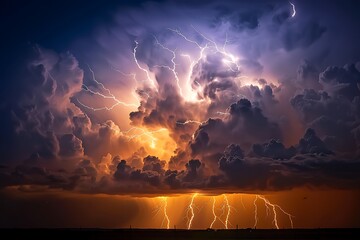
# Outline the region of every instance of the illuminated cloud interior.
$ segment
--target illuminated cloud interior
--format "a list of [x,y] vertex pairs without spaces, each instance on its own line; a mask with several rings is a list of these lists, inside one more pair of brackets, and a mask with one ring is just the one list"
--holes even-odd
[[89,38],[75,39],[69,46],[69,50],[51,50],[45,45],[29,44],[17,51],[18,60],[11,71],[7,71],[7,87],[1,90],[0,112],[3,117],[0,128],[2,133],[0,172],[0,187],[7,190],[16,187],[25,192],[57,190],[88,194],[105,194],[158,197],[157,215],[162,219],[161,228],[172,228],[175,220],[171,218],[171,196],[187,194],[189,202],[184,207],[186,221],[178,221],[190,230],[198,214],[197,200],[206,196],[208,200],[209,227],[234,228],[231,217],[236,211],[231,193],[251,193],[250,207],[254,213],[254,228],[258,221],[257,210],[265,210],[272,219],[269,228],[292,227],[293,216],[280,206],[264,197],[264,193],[302,188],[347,190],[358,189],[360,182],[360,74],[359,51],[351,48],[352,42],[359,38],[359,28],[346,33],[331,15],[335,10],[329,6],[330,13],[319,10],[322,6],[317,3],[312,7],[299,1],[258,1],[222,2],[214,1],[192,5],[187,2],[163,1],[130,5],[116,10],[111,17],[111,22],[99,24]]

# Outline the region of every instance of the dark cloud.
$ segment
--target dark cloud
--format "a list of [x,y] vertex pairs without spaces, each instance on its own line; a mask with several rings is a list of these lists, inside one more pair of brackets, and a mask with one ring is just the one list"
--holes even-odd
[[257,155],[261,157],[267,157],[275,159],[288,159],[294,156],[296,152],[296,149],[292,146],[288,148],[286,148],[280,141],[273,139],[270,142],[262,144],[254,144],[252,148],[253,152]]
[[155,156],[148,156],[143,159],[143,171],[152,171],[156,172],[160,174],[164,172],[165,171],[164,169],[166,162],[167,161],[161,160]]
[[284,11],[280,12],[276,14],[272,17],[272,21],[277,24],[280,25],[281,25],[286,21],[289,19],[290,15],[289,11]]
[[316,67],[307,60],[303,60],[299,66],[297,72],[297,79],[296,79],[298,83],[302,88],[315,89],[319,89],[322,87],[319,83],[319,72]]
[[194,181],[199,177],[198,170],[200,168],[201,164],[200,160],[196,159],[190,159],[188,163],[187,162],[185,166],[186,168],[186,174],[183,179],[183,181],[189,182]]
[[360,95],[360,74],[359,70],[355,66],[355,64],[350,64],[343,67],[328,66],[320,75],[320,81],[324,87],[330,94],[342,96],[350,99],[351,101],[355,97]]
[[64,157],[75,156],[81,156],[84,154],[84,150],[82,146],[82,141],[72,134],[66,134],[62,136],[61,137],[59,141],[60,147],[60,152],[59,154]]
[[302,25],[294,26],[290,26],[285,30],[281,33],[281,37],[284,48],[288,51],[295,50],[293,49],[299,48],[303,48],[308,47],[314,43],[321,38],[326,31],[326,27],[325,27],[314,21],[310,21],[308,22],[307,22]]
[[[224,120],[218,119],[211,119],[199,126],[194,135],[194,138],[191,143],[190,146],[193,155],[202,154],[206,153],[207,155],[224,148],[227,144],[234,143],[242,144],[249,148],[251,142],[265,141],[274,138],[281,138],[281,132],[277,124],[269,121],[262,113],[261,109],[252,105],[248,99],[242,99],[237,102],[232,104],[228,109],[228,116]],[[224,135],[225,131],[227,134]]]
[[312,89],[305,89],[302,94],[296,95],[291,101],[292,106],[300,113],[303,118],[303,120],[307,126],[315,129],[324,140],[328,146],[335,151],[356,152],[356,139],[354,138],[353,131],[358,125],[359,114],[357,110],[356,103],[358,96],[354,98],[355,97],[346,96],[338,92],[333,92],[331,97],[327,92],[321,91],[318,92]]
[[[80,62],[70,53],[58,53],[35,46],[14,50],[14,59],[9,60],[4,68],[4,86],[0,90],[0,120],[1,144],[0,187],[17,186],[23,191],[38,189],[55,188],[90,193],[143,194],[191,191],[195,189],[213,191],[224,189],[231,191],[283,190],[301,186],[346,188],[358,188],[359,179],[360,133],[360,75],[358,63],[345,65],[345,60],[351,62],[359,61],[359,53],[350,42],[358,43],[358,29],[352,27],[358,18],[352,11],[344,15],[330,3],[324,12],[322,4],[314,3],[311,8],[299,2],[297,15],[292,17],[288,2],[271,1],[261,2],[224,2],[212,1],[194,6],[189,1],[180,4],[166,0],[160,4],[154,2],[130,4],[120,10],[111,24],[99,27],[93,40],[76,40],[72,48]],[[100,91],[101,85],[88,79],[81,66],[88,62],[93,62],[105,86],[114,91],[117,98],[130,101],[132,92],[140,103],[137,110],[118,108],[100,114],[80,105],[76,98],[92,103],[103,104],[101,96],[82,91],[84,81],[92,89]],[[130,125],[149,131],[166,128],[171,139],[158,139],[165,142],[174,141],[175,149],[160,149],[174,154],[165,158],[154,155],[155,150],[147,148],[146,144],[134,137],[130,139],[123,130],[128,124],[124,117],[129,111]],[[144,70],[148,71],[156,86],[152,87]],[[134,63],[135,41],[137,41],[136,56],[140,68]],[[168,29],[180,29],[182,35]],[[136,80],[127,77],[136,72]],[[171,69],[172,64],[177,67],[175,73]],[[173,59],[172,50],[177,54]]]
[[129,177],[132,170],[132,169],[128,164],[127,166],[126,160],[122,160],[118,163],[117,168],[117,169],[114,175],[115,179],[122,180],[120,179],[125,179]]
[[232,20],[233,26],[236,30],[240,30],[240,31],[249,29],[250,30],[256,29],[259,25],[259,15],[257,11],[246,11],[248,12],[243,12],[238,14],[234,16]]
[[13,148],[4,149],[4,160],[17,160],[26,158],[32,154],[38,152],[40,156],[48,159],[57,157],[60,149],[59,142],[61,135],[71,131],[72,123],[71,118],[79,113],[77,107],[71,103],[70,98],[80,91],[82,80],[82,71],[78,66],[77,60],[69,53],[59,55],[53,52],[35,46],[29,53],[25,61],[19,62],[18,72],[13,75],[17,80],[12,87],[14,91],[5,102],[12,109],[2,109],[3,113],[11,115],[11,124],[6,126],[2,125],[2,128],[9,128],[6,132],[11,131],[8,136],[11,140],[11,144],[18,145],[16,152]]
[[324,154],[331,154],[332,152],[328,149],[327,148],[322,140],[318,137],[316,135],[315,131],[312,129],[307,129],[305,134],[303,138],[301,140],[300,138],[298,149],[299,147],[299,152],[303,154],[309,153]]

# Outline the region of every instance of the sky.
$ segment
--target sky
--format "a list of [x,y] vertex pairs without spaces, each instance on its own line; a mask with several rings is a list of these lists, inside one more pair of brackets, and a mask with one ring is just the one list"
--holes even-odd
[[1,37],[0,140],[0,227],[89,227],[122,228],[131,226],[142,228],[186,228],[192,229],[217,228],[277,228],[360,227],[360,174],[360,28],[359,1],[292,0],[232,1],[80,1],[7,1],[2,2],[0,26],[5,34]]

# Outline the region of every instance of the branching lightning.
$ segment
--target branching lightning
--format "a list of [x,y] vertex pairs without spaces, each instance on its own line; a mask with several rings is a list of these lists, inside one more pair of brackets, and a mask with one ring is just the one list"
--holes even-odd
[[157,137],[156,139],[153,135],[155,133],[157,133],[168,130],[165,128],[161,128],[157,130],[152,131],[148,131],[142,128],[137,127],[133,127],[125,132],[125,133],[129,133],[131,131],[136,129],[142,131],[141,133],[137,134],[135,134],[128,136],[128,139],[129,141],[135,138],[138,138],[145,135],[146,136],[151,140],[150,148],[155,148],[156,146]]
[[293,223],[292,218],[293,216],[282,209],[279,205],[275,204],[273,204],[267,199],[263,196],[259,195],[256,195],[254,201],[254,215],[255,219],[254,228],[256,228],[258,221],[258,212],[257,205],[256,203],[258,199],[260,199],[264,201],[265,206],[267,210],[267,214],[270,209],[272,209],[273,217],[273,223],[276,228],[279,229],[278,219],[278,215],[277,210],[278,209],[284,214],[288,216],[291,226],[292,229],[293,227]]
[[216,197],[214,195],[213,197],[212,212],[214,217],[213,221],[211,222],[213,223],[211,223],[209,228],[211,229],[213,226],[213,225],[216,221],[218,217],[217,216],[215,210],[216,201]]
[[[170,71],[175,79],[179,93],[183,98],[188,91],[191,85],[192,75],[195,67],[202,60],[206,58],[206,54],[218,53],[223,58],[222,61],[229,71],[236,73],[240,73],[239,59],[226,50],[227,44],[229,43],[227,34],[223,46],[219,47],[216,42],[202,33],[192,26],[195,32],[203,38],[205,43],[201,44],[185,35],[180,30],[172,29],[168,29],[190,43],[195,45],[199,50],[199,54],[194,58],[190,55],[182,52],[180,56],[187,58],[190,64],[186,79],[186,89],[181,89],[181,82],[177,68],[177,49],[171,49],[165,45],[159,42],[155,36],[155,44],[171,54],[171,64],[167,65],[155,65],[154,67],[164,68]],[[77,99],[78,103],[83,107],[93,111],[105,110],[109,111],[120,105],[128,107],[138,107],[139,104],[127,103],[118,99],[113,92],[102,83],[96,79],[94,71],[89,67],[92,78],[99,90],[95,90],[87,85],[83,84],[82,87],[83,91],[114,102],[111,106],[95,107],[89,106]],[[272,224],[279,230],[279,220],[278,222],[279,213],[286,215],[289,219],[292,229],[293,227],[292,215],[288,213],[278,205],[272,203],[262,195],[256,195],[253,202],[254,208],[254,228],[256,228],[259,221],[258,214],[258,201],[263,200],[267,216],[272,216]],[[103,124],[113,129],[117,133],[122,133],[130,140],[144,136],[151,140],[150,147],[155,148],[157,139],[153,134],[168,130],[165,128],[149,131],[146,129],[138,127],[133,127],[125,131],[121,131],[119,127],[115,125],[115,127],[108,124]],[[209,227],[212,228],[217,221],[220,221],[227,230],[232,225],[229,220],[232,212],[232,207],[226,194],[223,194],[222,215],[216,214],[216,197],[212,197],[212,211],[213,219]],[[153,73],[145,67],[141,66],[137,57],[137,53],[139,45],[138,41],[135,41],[135,45],[132,52],[135,63],[138,69],[144,73],[146,77],[145,81],[149,82],[150,86],[157,91],[157,84],[155,79],[151,76]],[[199,193],[194,193],[188,206],[186,212],[187,221],[186,228],[191,230],[195,216],[195,199]],[[168,213],[168,197],[160,197],[162,204],[159,208],[164,217],[161,226],[165,225],[168,230],[170,227],[170,219]],[[201,125],[203,122],[195,120],[187,120],[185,121],[178,121],[175,123],[181,125],[192,124],[197,124]],[[132,77],[137,84],[137,74],[133,73],[128,74],[115,70],[126,76]],[[198,91],[202,89],[201,81],[193,81]],[[292,7],[292,13],[291,17],[295,17],[296,13],[295,5],[291,2],[289,2]],[[225,118],[230,113],[222,112],[219,111],[215,113]],[[150,98],[150,94],[142,90],[138,90],[140,91]],[[238,78],[250,78],[246,76],[235,77]],[[241,198],[241,204],[245,207]]]
[[230,224],[231,225],[230,221],[229,223],[229,218],[231,211],[231,207],[228,200],[227,196],[224,193],[223,197],[224,195],[224,200],[226,205],[227,211],[225,222],[225,228],[228,229],[228,225]]
[[[195,193],[190,196],[190,200],[186,208],[186,212],[185,216],[186,220],[186,229],[192,229],[195,221],[201,221],[201,218],[196,217],[202,210],[201,203],[203,203],[204,198],[209,200],[211,203],[210,205],[206,204],[209,207],[207,211],[211,212],[212,216],[209,228],[213,229],[217,222],[222,224],[224,229],[229,229],[233,227],[230,220],[237,210],[230,202],[233,198],[229,199],[229,195],[225,194],[209,197],[203,196],[195,203],[196,198],[200,194]],[[254,216],[255,224],[252,226],[255,230],[260,221],[259,215],[260,217],[264,208],[267,210],[266,219],[270,218],[272,221],[267,222],[276,229],[280,229],[280,224],[279,219],[282,217],[287,216],[292,229],[293,227],[292,215],[286,212],[283,208],[276,204],[272,203],[263,195],[253,195]],[[173,207],[169,208],[167,196],[156,197],[156,203],[155,216],[160,215],[162,220],[160,227],[163,228],[170,229],[170,225],[171,223],[169,215],[169,210],[174,211]],[[221,204],[221,208],[216,209],[220,202]],[[264,203],[263,207],[261,207],[259,202]],[[241,203],[245,209],[245,205],[242,201]],[[218,214],[220,210],[222,213]],[[259,212],[260,208],[262,212]]]
[[[195,216],[194,207],[194,201],[195,197],[199,194],[198,193],[194,193],[191,198],[191,200],[187,209],[187,214],[186,212],[188,220],[187,225],[187,229],[191,229],[192,223]],[[190,219],[188,216],[190,213]]]
[[[156,209],[154,209],[154,216],[156,216],[161,213],[162,215],[163,213],[163,219],[160,227],[163,227],[165,222],[166,229],[170,229],[170,219],[167,213],[168,204],[167,199],[168,201],[167,197],[163,196],[162,197],[158,197],[155,199],[160,199],[161,201],[161,203],[157,205]],[[158,201],[157,202],[158,204]]]
[[[188,54],[184,53],[180,55],[189,59],[190,65],[188,74],[186,82],[187,87],[191,86],[191,78],[194,68],[201,60],[206,58],[206,54],[209,50],[213,53],[220,53],[223,57],[222,61],[228,68],[228,70],[236,73],[240,73],[240,66],[238,62],[238,58],[233,55],[225,50],[228,42],[227,33],[226,35],[226,39],[222,48],[218,47],[217,43],[203,34],[192,26],[195,32],[200,35],[203,39],[208,42],[203,46],[197,42],[184,35],[180,30],[168,28],[168,29],[181,37],[186,41],[190,43],[195,44],[199,50],[199,56],[194,59]],[[193,81],[201,91],[202,87],[200,83],[196,81]]]
[[[233,72],[237,72],[237,74],[240,70],[240,67],[238,63],[238,58],[231,54],[226,51],[225,50],[226,44],[228,43],[227,34],[226,35],[226,40],[225,40],[223,48],[219,48],[216,42],[209,38],[199,31],[193,26],[192,27],[199,35],[210,43],[212,44],[216,51],[214,52],[216,53],[220,53],[224,56],[225,56],[222,60],[225,65]],[[235,65],[236,67],[236,69],[232,69],[234,68],[230,65]]]
[[158,89],[156,88],[156,84],[155,82],[150,76],[150,72],[146,69],[140,66],[140,65],[136,56],[137,51],[139,43],[135,39],[135,46],[133,50],[133,56],[136,64],[138,68],[146,74],[147,79],[150,83],[154,89]]
[[[118,134],[121,133],[126,137],[127,137],[128,141],[133,140],[131,139],[138,138],[144,136],[148,137],[151,141],[151,143],[150,147],[155,148],[157,138],[154,137],[153,134],[168,130],[165,128],[161,128],[156,130],[150,131],[147,130],[143,128],[137,127],[133,127],[125,131],[121,131],[119,127],[117,125],[113,126],[110,126],[110,125],[106,123],[102,123],[101,125],[105,126],[113,130]],[[131,133],[135,131],[140,131],[140,133]]]
[[78,103],[82,106],[86,108],[94,111],[107,110],[109,111],[120,105],[122,105],[128,107],[135,107],[139,106],[137,104],[129,103],[124,102],[115,97],[115,96],[111,91],[110,89],[105,87],[103,83],[100,82],[96,79],[94,71],[88,65],[89,71],[90,71],[92,76],[92,80],[99,86],[100,86],[103,91],[107,93],[105,94],[101,93],[101,92],[90,89],[87,85],[83,84],[82,86],[83,91],[89,92],[90,93],[101,97],[104,99],[110,99],[114,101],[115,103],[109,107],[106,106],[97,108],[92,107],[87,105],[83,103],[78,99],[77,100]]
[[175,61],[176,55],[175,50],[172,50],[160,43],[156,37],[154,37],[157,45],[158,45],[164,49],[172,54],[171,63],[172,61],[172,67],[165,65],[158,66],[158,67],[162,67],[167,69],[172,72],[176,80],[177,86],[179,90],[180,95],[183,96],[182,89],[180,85],[180,80],[178,74],[176,70],[176,65]]
[[170,220],[167,213],[167,197],[161,197],[161,198],[163,201],[163,209],[164,217],[163,221],[162,226],[165,221],[166,221],[167,230],[168,229],[170,229]]

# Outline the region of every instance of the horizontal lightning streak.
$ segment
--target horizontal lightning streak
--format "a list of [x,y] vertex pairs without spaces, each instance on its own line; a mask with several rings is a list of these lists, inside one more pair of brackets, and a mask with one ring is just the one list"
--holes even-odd
[[184,122],[177,121],[176,124],[183,125],[189,124],[192,123],[198,124],[202,124],[203,122],[198,121],[194,120],[188,120]]

